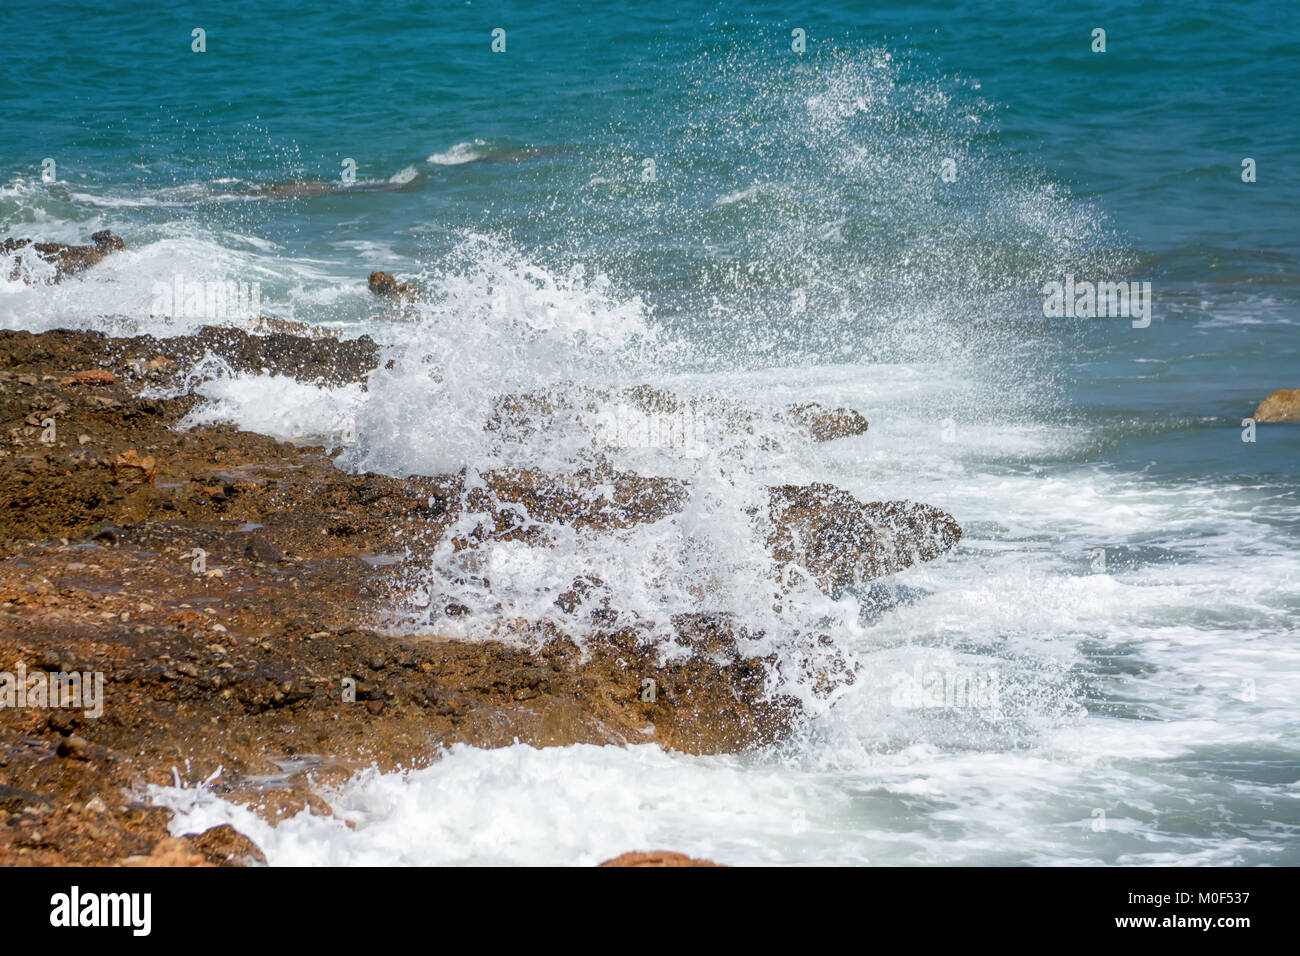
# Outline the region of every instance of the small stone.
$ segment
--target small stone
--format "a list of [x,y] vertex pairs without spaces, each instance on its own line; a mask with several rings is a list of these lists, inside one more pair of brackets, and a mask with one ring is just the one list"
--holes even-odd
[[61,757],[84,760],[88,759],[89,741],[77,734],[71,734],[61,741],[56,752]]
[[278,550],[263,538],[259,536],[252,536],[245,548],[246,553],[257,561],[269,564],[276,564],[282,560],[282,556]]

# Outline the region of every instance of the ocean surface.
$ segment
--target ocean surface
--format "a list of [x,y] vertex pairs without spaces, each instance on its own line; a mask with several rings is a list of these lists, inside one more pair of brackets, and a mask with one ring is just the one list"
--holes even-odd
[[[661,630],[677,611],[725,609],[764,633],[764,651],[824,632],[861,670],[832,700],[806,696],[812,718],[790,741],[746,755],[694,758],[654,747],[453,748],[425,770],[360,776],[332,796],[337,818],[302,815],[272,827],[200,786],[155,791],[184,828],[234,820],[276,864],[591,863],[630,849],[670,848],[732,864],[1300,864],[1300,425],[1263,425],[1245,442],[1242,422],[1273,389],[1300,387],[1300,7],[1291,2],[1091,4],[1067,12],[1032,2],[822,5],[810,3],[390,3],[305,10],[235,0],[219,4],[18,4],[1,37],[0,235],[76,242],[109,227],[129,245],[80,278],[53,285],[0,281],[0,327],[178,334],[213,319],[158,302],[175,281],[256,286],[261,313],[379,338],[393,362],[360,390],[196,368],[197,421],[224,420],[298,441],[346,435],[340,466],[403,475],[518,464],[568,471],[586,462],[580,423],[506,447],[481,429],[494,397],[508,391],[645,383],[772,410],[804,400],[853,407],[871,421],[868,434],[820,445],[734,440],[704,421],[689,448],[626,441],[620,464],[692,481],[692,503],[682,515],[603,541],[561,531],[551,551],[499,545],[482,554],[494,591],[473,592],[455,554],[411,574],[409,604],[390,609],[394,629],[452,626],[423,616],[428,593],[463,590],[458,632],[473,638],[503,614],[562,617],[545,588],[584,572],[609,582],[614,606]],[[966,534],[949,555],[831,599],[808,587],[771,609],[770,570],[744,512],[769,483],[831,481],[865,500],[910,497],[950,511]],[[1045,282],[1151,282],[1150,321],[1044,315]],[[373,268],[421,283],[431,300],[406,320],[382,321],[364,280]],[[908,694],[909,687],[980,686],[979,696]]]

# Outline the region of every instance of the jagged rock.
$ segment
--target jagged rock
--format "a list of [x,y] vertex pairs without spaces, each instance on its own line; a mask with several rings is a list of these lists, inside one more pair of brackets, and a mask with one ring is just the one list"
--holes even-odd
[[110,471],[110,481],[115,484],[134,481],[154,486],[157,472],[157,466],[155,460],[152,456],[141,457],[135,449],[131,449],[126,452],[118,455],[112,463]]
[[[68,245],[61,243],[50,243],[34,242],[30,239],[20,239],[6,238],[0,245],[0,252],[10,254],[22,249],[31,248],[37,257],[54,266],[55,270],[53,281],[57,282],[66,276],[78,273],[94,265],[111,253],[125,248],[125,241],[108,230],[102,230],[91,235],[93,245]],[[21,258],[17,256],[9,279],[14,282],[21,278],[28,281],[21,268]]]
[[[802,486],[787,485],[769,489],[769,513],[751,510],[753,519],[769,521],[768,549],[781,570],[792,565],[804,569],[823,590],[834,595],[850,584],[864,582],[939,556],[958,542],[962,529],[952,517],[934,506],[908,501],[861,502],[848,493],[825,483]],[[459,478],[448,478],[437,495],[462,513],[491,516],[455,541],[457,549],[475,546],[486,540],[521,540],[540,545],[548,543],[547,523],[556,522],[587,530],[612,531],[662,519],[684,508],[690,494],[686,484],[671,478],[645,477],[627,473],[552,476],[532,469],[483,473],[483,484],[467,489],[455,487]]]
[[1267,423],[1300,422],[1300,389],[1278,389],[1262,401],[1252,416],[1256,422]]
[[768,539],[769,550],[780,566],[793,564],[807,570],[822,589],[833,595],[850,585],[886,575],[923,561],[931,560],[951,548],[961,537],[961,528],[951,516],[933,506],[910,501],[860,502],[848,493],[827,484],[812,484],[804,486],[788,485],[770,489],[772,529]]
[[622,854],[598,865],[601,867],[719,867],[724,865],[707,860],[695,858],[672,851],[652,851],[648,852],[633,851]]
[[418,300],[421,296],[420,291],[412,284],[398,281],[395,277],[388,273],[376,270],[371,272],[368,278],[368,287],[371,293],[377,296],[404,301],[411,301]]
[[200,834],[187,837],[189,844],[196,851],[209,863],[216,866],[264,866],[268,863],[261,850],[247,837],[229,824],[223,824],[207,830]]
[[784,417],[802,426],[808,430],[814,441],[822,442],[864,434],[868,431],[868,423],[864,416],[852,409],[836,408],[827,408],[817,403],[809,403],[801,405],[790,406],[785,410]]

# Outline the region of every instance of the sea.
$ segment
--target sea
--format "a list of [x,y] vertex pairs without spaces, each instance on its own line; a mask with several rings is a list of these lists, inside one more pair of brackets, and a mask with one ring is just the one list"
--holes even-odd
[[[619,468],[688,481],[691,499],[680,514],[615,535],[591,536],[556,526],[549,548],[490,542],[471,557],[444,548],[406,572],[405,597],[381,612],[392,631],[482,638],[503,619],[544,618],[581,640],[591,629],[553,601],[577,574],[599,577],[613,606],[666,648],[674,614],[724,612],[755,634],[749,648],[785,662],[769,690],[801,699],[805,717],[786,740],[733,755],[690,756],[653,745],[478,748],[457,744],[417,770],[366,771],[326,793],[335,815],[303,813],[272,825],[196,780],[152,791],[181,832],[233,821],[278,865],[591,864],[631,849],[670,849],[735,865],[1300,865],[1300,425],[1251,423],[1254,407],[1275,389],[1300,387],[1300,7],[1291,2],[893,3],[507,2],[340,4],[19,2],[0,36],[0,235],[75,243],[110,228],[128,247],[59,285],[0,261],[0,328],[170,335],[262,314],[380,341],[385,361],[365,384],[336,387],[200,362],[186,380],[203,399],[187,424],[224,421],[288,440],[339,444],[339,468],[407,476],[520,466],[569,473],[592,465],[592,421],[570,418],[510,441],[483,426],[503,394],[602,395],[645,383],[693,399],[679,421],[647,424],[612,397],[600,437]],[[965,534],[945,557],[828,596],[788,567],[785,598],[773,602],[771,562],[750,513],[769,485],[829,482],[865,501],[911,498],[950,512]],[[858,410],[870,423],[864,434],[813,444],[788,429],[780,409],[810,402]],[[793,651],[822,634],[857,676],[827,696],[801,677]],[[372,269],[419,284],[428,298],[396,316],[366,289]],[[737,430],[702,411],[714,399],[752,410],[757,427]],[[168,296],[179,284],[250,292],[218,299]],[[439,620],[430,595],[454,596],[470,613]],[[1072,308],[1053,308],[1053,288],[1073,290]]]

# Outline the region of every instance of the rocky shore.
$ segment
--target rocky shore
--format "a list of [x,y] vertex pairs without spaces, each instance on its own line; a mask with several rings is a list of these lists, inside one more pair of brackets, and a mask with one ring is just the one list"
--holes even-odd
[[[274,819],[309,806],[328,813],[313,789],[373,764],[385,771],[428,763],[442,746],[650,742],[694,753],[733,751],[778,739],[801,718],[795,701],[766,693],[775,661],[742,654],[739,629],[723,615],[682,615],[674,624],[685,655],[667,664],[600,605],[600,581],[579,581],[555,599],[561,607],[590,606],[585,647],[534,622],[502,621],[493,641],[453,641],[431,630],[397,636],[379,614],[399,599],[405,568],[426,558],[466,509],[492,517],[454,544],[474,548],[476,536],[536,538],[503,503],[524,502],[532,514],[599,531],[658,519],[680,508],[687,490],[673,480],[610,472],[561,476],[527,472],[487,473],[484,488],[465,489],[460,475],[403,478],[343,472],[323,447],[303,447],[221,425],[177,430],[196,397],[144,398],[142,388],[171,384],[204,353],[219,355],[232,366],[336,383],[362,381],[380,360],[373,341],[208,329],[179,338],[110,338],[91,332],[0,333],[0,672],[48,675],[52,688],[73,675],[103,674],[102,708],[5,703],[0,675],[0,864],[258,863],[258,848],[228,827],[174,840],[166,832],[170,812],[147,804],[145,784],[201,783]],[[858,578],[882,575],[947,551],[961,536],[955,521],[935,508],[908,502],[859,502],[838,489],[818,485],[771,488],[770,548],[776,562],[790,560],[797,543],[812,578],[831,594]],[[821,441],[866,429],[857,413],[804,406],[788,414]],[[828,685],[854,679],[849,667],[818,675]]]

